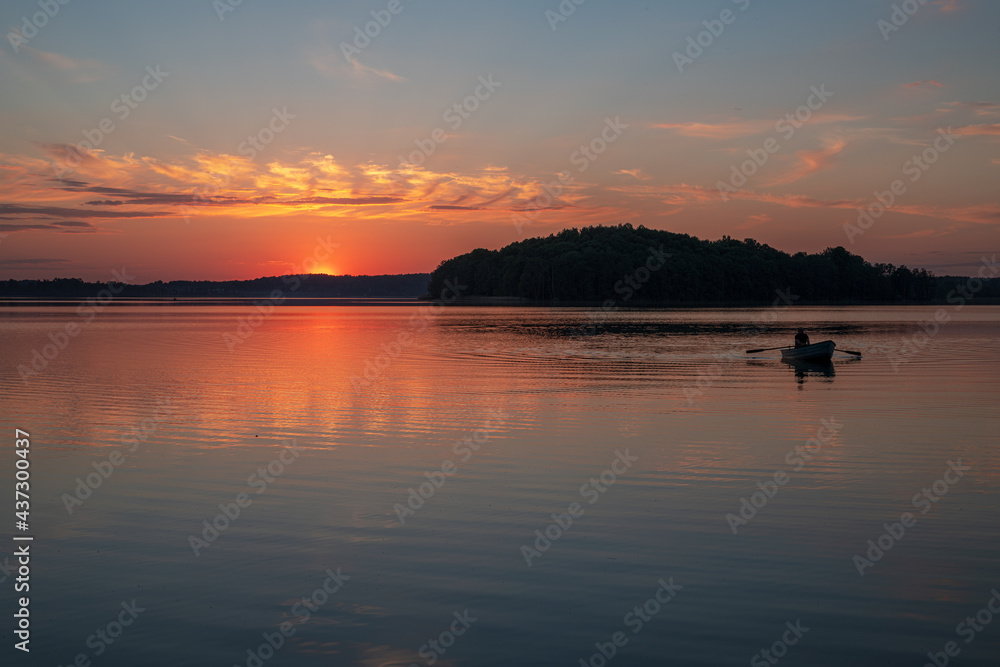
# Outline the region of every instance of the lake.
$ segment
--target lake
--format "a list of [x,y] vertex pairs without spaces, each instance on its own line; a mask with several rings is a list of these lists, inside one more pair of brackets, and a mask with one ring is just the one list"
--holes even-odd
[[[80,656],[96,665],[623,665],[925,665],[995,666],[1000,655],[1000,419],[1000,306],[620,310],[403,306],[283,306],[264,313],[249,304],[210,306],[142,302],[81,313],[68,306],[9,306],[0,309],[1,488],[12,510],[16,428],[30,434],[30,530],[4,532],[35,537],[3,548],[4,653],[14,655],[14,547],[30,543],[30,664],[71,665]],[[789,344],[798,326],[865,356],[837,355],[831,367],[784,365],[775,351],[748,355],[744,350]]]

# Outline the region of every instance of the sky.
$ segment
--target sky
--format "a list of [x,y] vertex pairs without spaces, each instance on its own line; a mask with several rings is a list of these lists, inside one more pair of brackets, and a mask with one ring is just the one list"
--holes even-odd
[[430,272],[443,260],[479,247],[494,248],[571,227],[625,222],[709,239],[750,238],[792,253],[841,246],[868,259],[956,275],[971,274],[1000,247],[1000,76],[1000,4],[992,0],[841,0],[821,3],[796,0],[511,0],[500,2],[433,0],[318,1],[180,0],[175,2],[7,0],[0,11],[0,122],[0,279],[72,277],[106,281],[124,267],[137,283],[183,279],[239,279],[304,272],[366,274]]

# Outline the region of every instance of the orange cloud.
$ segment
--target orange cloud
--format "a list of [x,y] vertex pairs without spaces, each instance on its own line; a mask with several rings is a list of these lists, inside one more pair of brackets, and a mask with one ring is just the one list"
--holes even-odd
[[1000,104],[993,102],[979,101],[973,102],[950,102],[945,104],[948,112],[955,110],[962,110],[971,111],[974,115],[983,117],[1000,115]]
[[653,128],[674,130],[679,134],[685,136],[715,139],[726,139],[763,133],[774,127],[774,121],[747,120],[732,119],[712,124],[691,122],[687,123],[663,123],[651,125]]
[[835,157],[842,152],[847,143],[841,138],[832,138],[824,141],[823,147],[812,151],[800,151],[795,154],[799,161],[789,172],[769,180],[766,184],[771,186],[791,184],[807,176],[822,170],[830,168],[835,162]]
[[[701,123],[697,122],[681,123],[663,123],[653,124],[651,128],[673,130],[684,136],[713,139],[730,139],[743,136],[758,135],[777,132],[775,126],[778,120],[750,120],[732,119],[713,123]],[[815,113],[808,122],[809,125],[820,125],[860,120],[865,117],[839,114],[833,114]]]
[[959,128],[953,131],[954,134],[965,136],[979,136],[983,135],[990,136],[995,136],[1000,135],[1000,124],[980,124],[976,125],[972,125]]
[[643,174],[642,170],[638,168],[633,169],[621,169],[615,172],[615,174],[631,176],[633,178],[639,181],[645,181],[650,179],[650,177]]
[[919,81],[903,85],[904,87],[909,88],[924,86],[939,87],[943,87],[943,84],[935,80],[928,80],[924,81]]
[[960,10],[959,0],[936,0],[929,4],[939,7],[939,11],[942,13],[952,13]]
[[[43,145],[44,156],[0,155],[0,199],[9,205],[0,215],[9,214],[14,221],[60,217],[76,217],[98,221],[102,219],[211,217],[216,218],[285,218],[289,216],[326,217],[341,219],[407,219],[429,224],[454,224],[492,217],[500,221],[526,209],[539,210],[538,202],[547,192],[544,181],[511,175],[505,167],[491,166],[469,173],[437,172],[422,168],[397,168],[371,163],[352,165],[340,163],[332,156],[311,152],[289,160],[274,160],[263,165],[246,157],[202,152],[190,158],[165,161],[146,156],[112,156],[100,150],[83,151],[66,144]],[[593,199],[597,186],[576,181],[564,185],[545,208],[569,210]],[[448,217],[428,220],[427,211]]]

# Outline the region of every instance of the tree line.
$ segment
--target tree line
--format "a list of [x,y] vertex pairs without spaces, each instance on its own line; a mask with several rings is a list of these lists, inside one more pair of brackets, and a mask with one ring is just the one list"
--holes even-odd
[[[595,303],[611,299],[632,304],[738,302],[772,302],[777,289],[790,288],[804,302],[930,302],[944,300],[950,291],[967,278],[939,277],[926,270],[871,262],[838,246],[815,254],[783,252],[749,238],[741,241],[726,236],[713,242],[686,235],[623,224],[569,229],[544,237],[529,238],[497,250],[478,249],[442,262],[430,276],[429,294],[439,294],[448,280],[462,287],[462,297],[516,297],[538,302]],[[1000,297],[1000,278],[987,279],[976,298]],[[664,261],[655,261],[657,255],[667,256]]]
[[[337,298],[387,297],[392,298],[415,298],[424,294],[428,285],[429,274],[414,274],[364,276],[312,274],[294,276],[277,276],[246,280],[218,281],[158,281],[146,284],[125,284],[117,296],[137,298],[203,297],[253,298],[267,297],[275,290],[281,290],[285,297]],[[60,278],[48,280],[14,280],[0,281],[0,297],[69,298],[84,298],[93,296],[108,283],[87,282],[77,278]]]

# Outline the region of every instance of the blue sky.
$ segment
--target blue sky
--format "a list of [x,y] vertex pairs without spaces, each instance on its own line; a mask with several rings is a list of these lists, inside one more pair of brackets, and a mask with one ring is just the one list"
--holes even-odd
[[[336,271],[362,273],[430,270],[442,259],[477,246],[492,247],[571,226],[627,221],[708,238],[752,236],[781,249],[815,251],[838,244],[873,260],[927,267],[942,273],[974,271],[981,251],[995,252],[1000,211],[994,193],[998,172],[1000,5],[982,0],[930,0],[886,39],[877,22],[890,19],[894,3],[876,0],[811,3],[784,1],[585,2],[553,30],[545,11],[559,12],[559,1],[486,3],[410,0],[352,61],[340,47],[390,2],[271,2],[245,0],[220,20],[212,1],[160,3],[70,1],[15,53],[9,35],[39,4],[13,0],[0,13],[5,32],[0,65],[3,84],[0,199],[0,272],[10,276],[99,275],[124,257],[156,277],[252,277],[296,261],[320,232],[336,234],[345,250]],[[962,137],[868,231],[852,237],[845,229],[879,192],[900,177],[903,163],[932,146],[936,130],[948,126]],[[718,185],[774,132],[774,122],[806,102],[814,85],[834,94],[727,202],[719,197]],[[629,128],[551,203],[542,195],[580,146],[595,140],[610,117]],[[124,120],[116,120],[109,106],[157,66],[169,73]],[[117,122],[82,162],[54,179],[52,168],[107,116]],[[680,73],[672,57],[726,10],[732,22]],[[481,75],[501,84],[454,130],[442,114],[474,93]],[[276,108],[295,116],[252,160],[238,147],[266,127]],[[440,126],[447,136],[418,167],[400,170],[399,160]],[[93,204],[95,192],[111,194],[115,204]],[[528,211],[531,224],[511,224]]]

